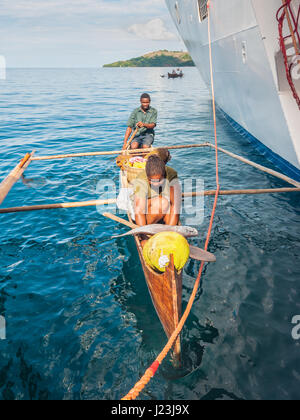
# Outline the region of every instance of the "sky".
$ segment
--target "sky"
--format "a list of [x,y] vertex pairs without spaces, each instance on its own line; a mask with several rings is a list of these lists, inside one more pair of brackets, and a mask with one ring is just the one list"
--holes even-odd
[[7,67],[98,67],[111,62],[128,59],[161,49],[176,50],[186,50],[173,23],[164,0],[0,0],[0,55],[6,58]]

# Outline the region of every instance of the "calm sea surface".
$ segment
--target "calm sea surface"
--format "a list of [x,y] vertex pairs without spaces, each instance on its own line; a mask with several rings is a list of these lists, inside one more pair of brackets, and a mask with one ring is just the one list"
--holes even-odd
[[[111,240],[109,236],[126,232],[126,228],[104,218],[94,207],[82,209],[58,210],[0,216],[0,314],[6,321],[6,340],[0,340],[0,399],[118,399],[128,392],[167,342],[151,302],[133,240],[129,237]],[[200,291],[183,333],[183,367],[179,372],[166,360],[149,386],[140,395],[144,399],[300,399],[299,341],[292,339],[292,318],[300,313],[300,295],[299,194],[283,195],[220,197],[210,248],[217,257],[217,263],[207,266]],[[25,153],[34,149],[38,155],[75,152],[115,150],[121,146],[128,116],[137,105],[140,94],[146,91],[152,94],[153,104],[159,111],[156,145],[186,144],[213,141],[212,109],[209,94],[196,69],[187,69],[183,80],[168,80],[160,77],[164,69],[34,70],[8,70],[7,81],[0,81],[0,171],[2,180]],[[99,199],[99,188],[105,180],[118,181],[118,171],[111,157],[96,157],[32,163],[26,173],[27,183],[18,182],[1,207],[56,202]],[[285,183],[222,155],[219,160],[222,189],[285,187]],[[173,152],[172,165],[185,181],[191,176],[204,179],[207,190],[215,187],[214,152],[209,150],[191,149]],[[220,145],[264,165],[273,167],[262,157],[218,114],[218,132]],[[199,266],[191,261],[185,268],[183,296],[184,306],[188,301]],[[193,242],[203,247],[213,199],[206,198],[204,223],[199,222],[200,237]]]

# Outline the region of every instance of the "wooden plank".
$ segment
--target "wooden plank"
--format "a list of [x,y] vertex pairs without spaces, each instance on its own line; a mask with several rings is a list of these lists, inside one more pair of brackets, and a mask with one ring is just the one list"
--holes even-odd
[[34,154],[34,150],[31,154],[27,153],[24,157],[20,162],[0,184],[0,205],[1,205],[14,185],[21,177],[31,162]]

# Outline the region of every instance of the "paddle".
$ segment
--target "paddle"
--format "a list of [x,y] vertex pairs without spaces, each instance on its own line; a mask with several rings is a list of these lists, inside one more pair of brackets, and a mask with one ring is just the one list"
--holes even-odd
[[[126,153],[129,149],[131,144],[137,133],[139,129],[139,127],[136,127],[136,128],[128,142],[124,148],[123,146],[123,149],[122,154],[117,157],[116,161],[118,166],[120,166],[119,163],[120,165],[122,161],[122,157],[124,160],[124,158],[127,159],[128,155]],[[112,158],[113,160],[116,158]]]
[[[216,262],[216,257],[212,254],[195,246],[191,245],[190,246],[190,258],[203,262]],[[118,217],[110,213],[103,213],[102,215],[112,220],[122,224],[132,229],[134,229],[138,227],[139,226],[135,224]]]
[[216,262],[216,258],[214,254],[208,252],[198,247],[190,245],[190,258],[198,261],[205,262]]
[[139,127],[136,127],[136,128],[131,137],[126,146],[126,150],[129,150],[129,148],[138,131],[139,131]]

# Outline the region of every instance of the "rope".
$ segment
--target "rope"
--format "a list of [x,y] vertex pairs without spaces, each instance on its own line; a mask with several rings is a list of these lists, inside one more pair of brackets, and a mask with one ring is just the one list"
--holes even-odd
[[[200,284],[205,262],[202,262],[199,271],[193,290],[186,309],[176,329],[173,333],[168,342],[153,364],[148,368],[141,379],[122,400],[133,400],[137,398],[140,393],[155,375],[160,365],[171,349],[182,330],[189,315],[193,305]],[[218,155],[217,129],[216,116],[215,93],[214,89],[213,69],[211,35],[210,12],[210,4],[211,0],[208,0],[207,6],[208,8],[208,23],[209,45],[210,64],[211,72],[211,83],[213,107],[214,127],[216,158],[216,177],[217,189],[215,194],[215,198],[205,245],[205,251],[207,251],[210,240],[217,204],[220,189],[219,180]]]
[[[291,75],[291,69],[289,64],[288,59],[285,42],[285,39],[283,35],[283,27],[285,18],[289,19],[288,18],[289,9],[293,17],[293,21],[296,22],[296,21],[290,8],[290,4],[292,0],[286,0],[284,4],[279,9],[276,16],[278,21],[279,37],[279,41],[284,60],[287,79],[295,99],[300,110],[300,99],[292,78]],[[294,37],[293,36],[295,32],[299,38],[299,33],[297,27],[296,27],[294,32],[292,27],[290,36]],[[299,15],[300,8],[299,6],[298,17]],[[295,46],[296,53],[297,55],[297,49]]]

